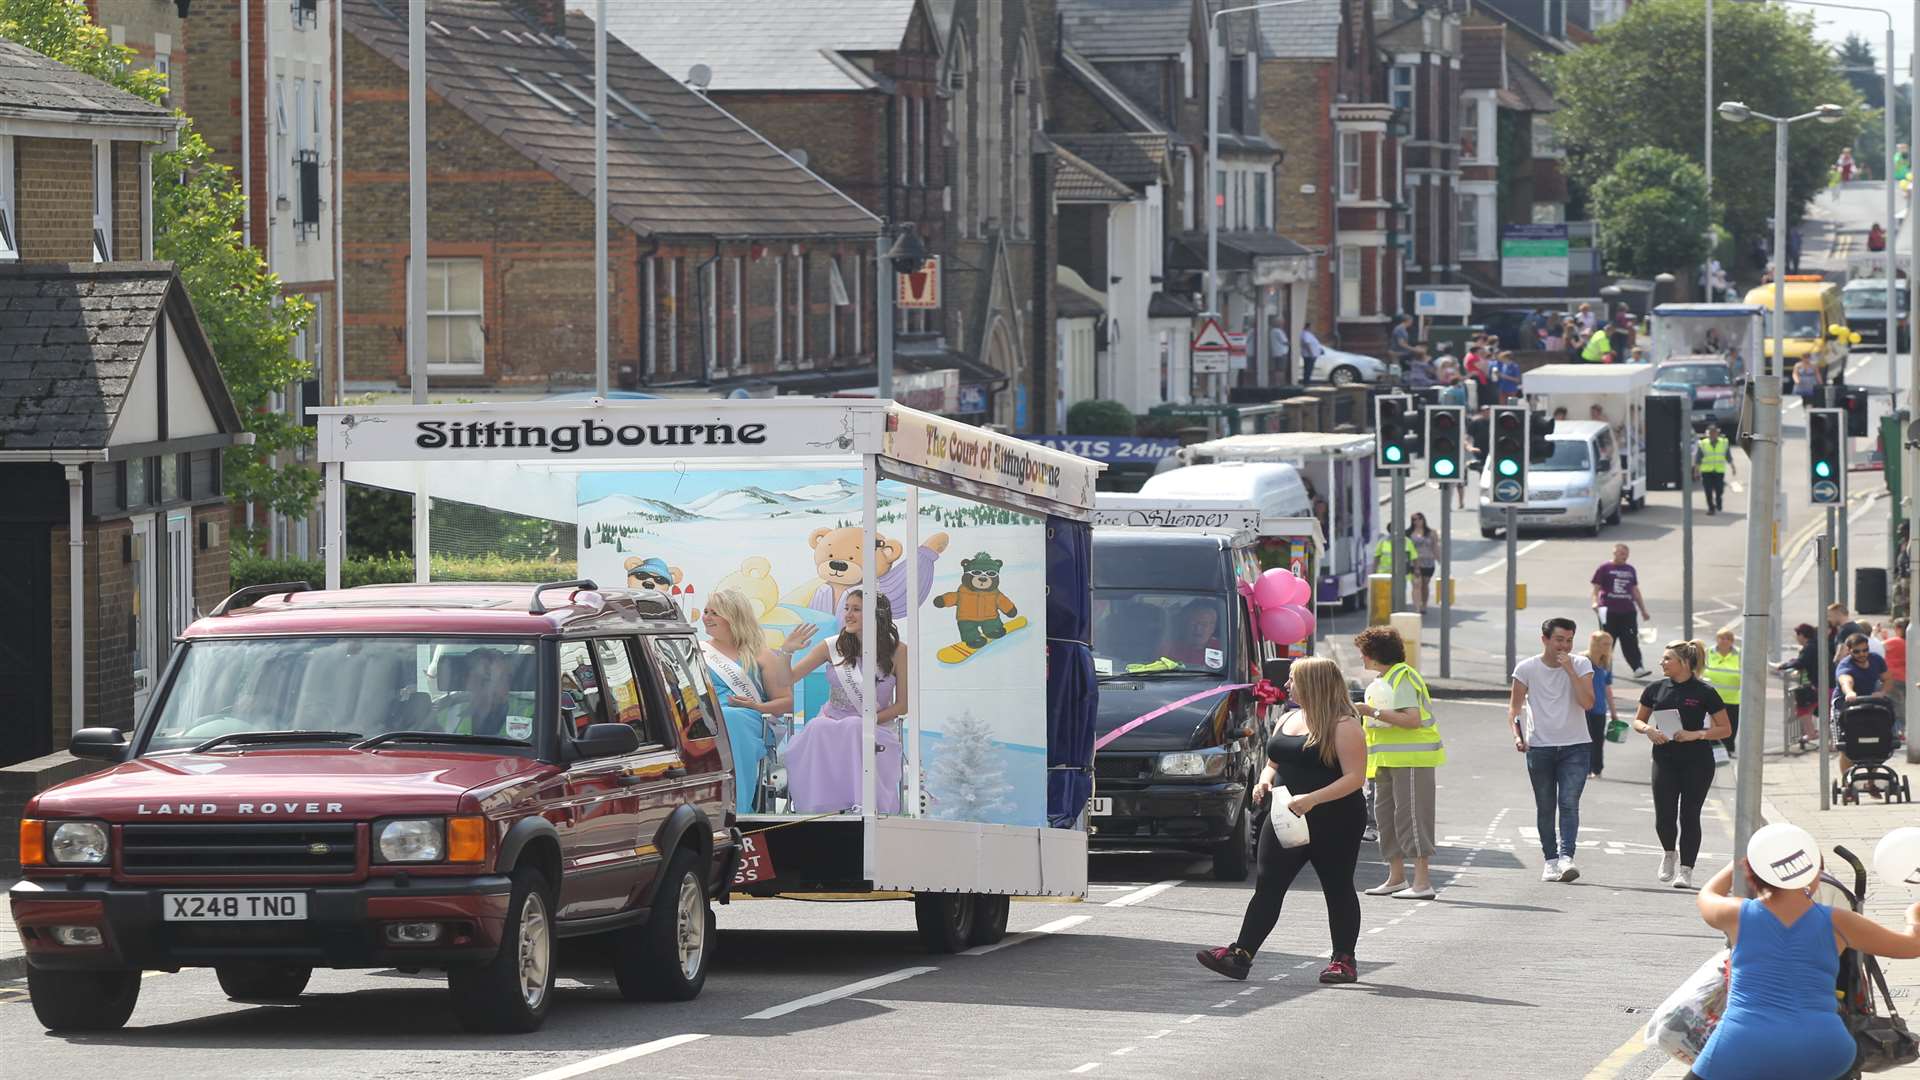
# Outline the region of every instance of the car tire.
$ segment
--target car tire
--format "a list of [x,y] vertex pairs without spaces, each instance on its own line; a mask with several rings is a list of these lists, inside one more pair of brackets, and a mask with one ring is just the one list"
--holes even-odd
[[53,1032],[92,1032],[116,1030],[124,1026],[134,1010],[141,988],[141,971],[47,971],[28,965],[27,987],[35,1015],[46,1029]]
[[1332,386],[1343,387],[1360,381],[1360,372],[1352,365],[1343,364],[1335,367],[1328,373],[1327,380]]
[[219,985],[229,998],[235,1000],[285,1000],[300,997],[311,978],[312,967],[257,962],[239,962],[215,966],[215,972]]
[[550,888],[543,874],[531,866],[520,866],[513,871],[508,910],[499,951],[486,963],[450,968],[447,976],[457,1022],[466,1031],[480,1033],[527,1033],[537,1030],[543,1023],[552,998],[556,952]]
[[1251,814],[1248,807],[1243,803],[1237,816],[1237,821],[1227,838],[1215,845],[1211,869],[1213,880],[1225,882],[1244,882],[1249,874],[1249,839]]
[[1483,538],[1488,540],[1495,539],[1499,534],[1499,529],[1492,527],[1482,526],[1480,532]]
[[698,852],[685,846],[677,850],[659,884],[654,908],[647,922],[621,931],[616,942],[615,974],[622,996],[628,1000],[687,1001],[699,996],[710,966],[715,938],[715,920],[703,880]]
[[916,924],[923,943],[929,952],[937,955],[952,954],[966,949],[974,928],[976,911],[975,896],[963,893],[917,894],[914,898]]
[[1625,501],[1624,497],[1616,502],[1611,512],[1605,519],[1605,523],[1610,526],[1617,526],[1621,524],[1622,520],[1622,508]]
[[968,938],[968,944],[973,947],[987,946],[999,943],[1005,936],[1010,913],[1010,895],[997,895],[974,894],[974,923]]
[[1597,537],[1600,533],[1603,522],[1600,500],[1596,499],[1593,510],[1592,523],[1583,530],[1587,537]]

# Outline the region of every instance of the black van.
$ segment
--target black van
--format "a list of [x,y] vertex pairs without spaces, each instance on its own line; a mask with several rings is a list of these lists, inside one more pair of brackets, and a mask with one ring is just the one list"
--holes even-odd
[[1251,548],[1237,547],[1226,533],[1096,527],[1093,533],[1093,651],[1100,684],[1098,731],[1101,737],[1161,708],[1168,711],[1130,729],[1096,751],[1092,846],[1097,848],[1211,854],[1215,879],[1239,882],[1247,877],[1255,840],[1248,798],[1263,763],[1265,739],[1250,688],[1211,693],[1222,687],[1259,681],[1265,656],[1235,582],[1254,579],[1260,570]]

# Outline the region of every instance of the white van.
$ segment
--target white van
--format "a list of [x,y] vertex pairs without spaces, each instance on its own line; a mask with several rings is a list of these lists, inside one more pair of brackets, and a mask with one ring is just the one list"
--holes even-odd
[[[1526,500],[1515,507],[1518,527],[1580,528],[1589,536],[1597,535],[1602,524],[1617,524],[1628,493],[1612,425],[1600,421],[1560,420],[1548,440],[1554,451],[1548,461],[1528,463]],[[1482,537],[1492,539],[1504,529],[1508,505],[1489,501],[1493,485],[1490,458],[1481,476],[1479,510]]]

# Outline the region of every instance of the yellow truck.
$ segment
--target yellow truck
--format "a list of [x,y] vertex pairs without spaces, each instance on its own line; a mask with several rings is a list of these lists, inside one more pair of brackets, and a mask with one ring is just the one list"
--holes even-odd
[[[1785,361],[1780,374],[1790,379],[1793,366],[1804,356],[1810,356],[1819,370],[1822,381],[1829,381],[1843,369],[1849,349],[1849,339],[1840,286],[1817,275],[1790,275],[1785,278],[1784,348]],[[1775,293],[1772,283],[1748,291],[1745,302],[1772,313]],[[1769,321],[1761,354],[1771,358],[1773,351],[1773,325]]]

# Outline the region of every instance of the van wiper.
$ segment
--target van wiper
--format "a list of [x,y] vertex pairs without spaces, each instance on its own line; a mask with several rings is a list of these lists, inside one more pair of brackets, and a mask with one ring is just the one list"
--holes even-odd
[[189,752],[200,753],[224,744],[238,744],[289,741],[354,741],[362,738],[363,733],[357,732],[322,730],[269,730],[234,732],[215,737],[192,747]]
[[409,730],[384,732],[354,743],[349,749],[364,750],[395,742],[454,742],[490,745],[524,746],[529,745],[527,740],[498,735]]

